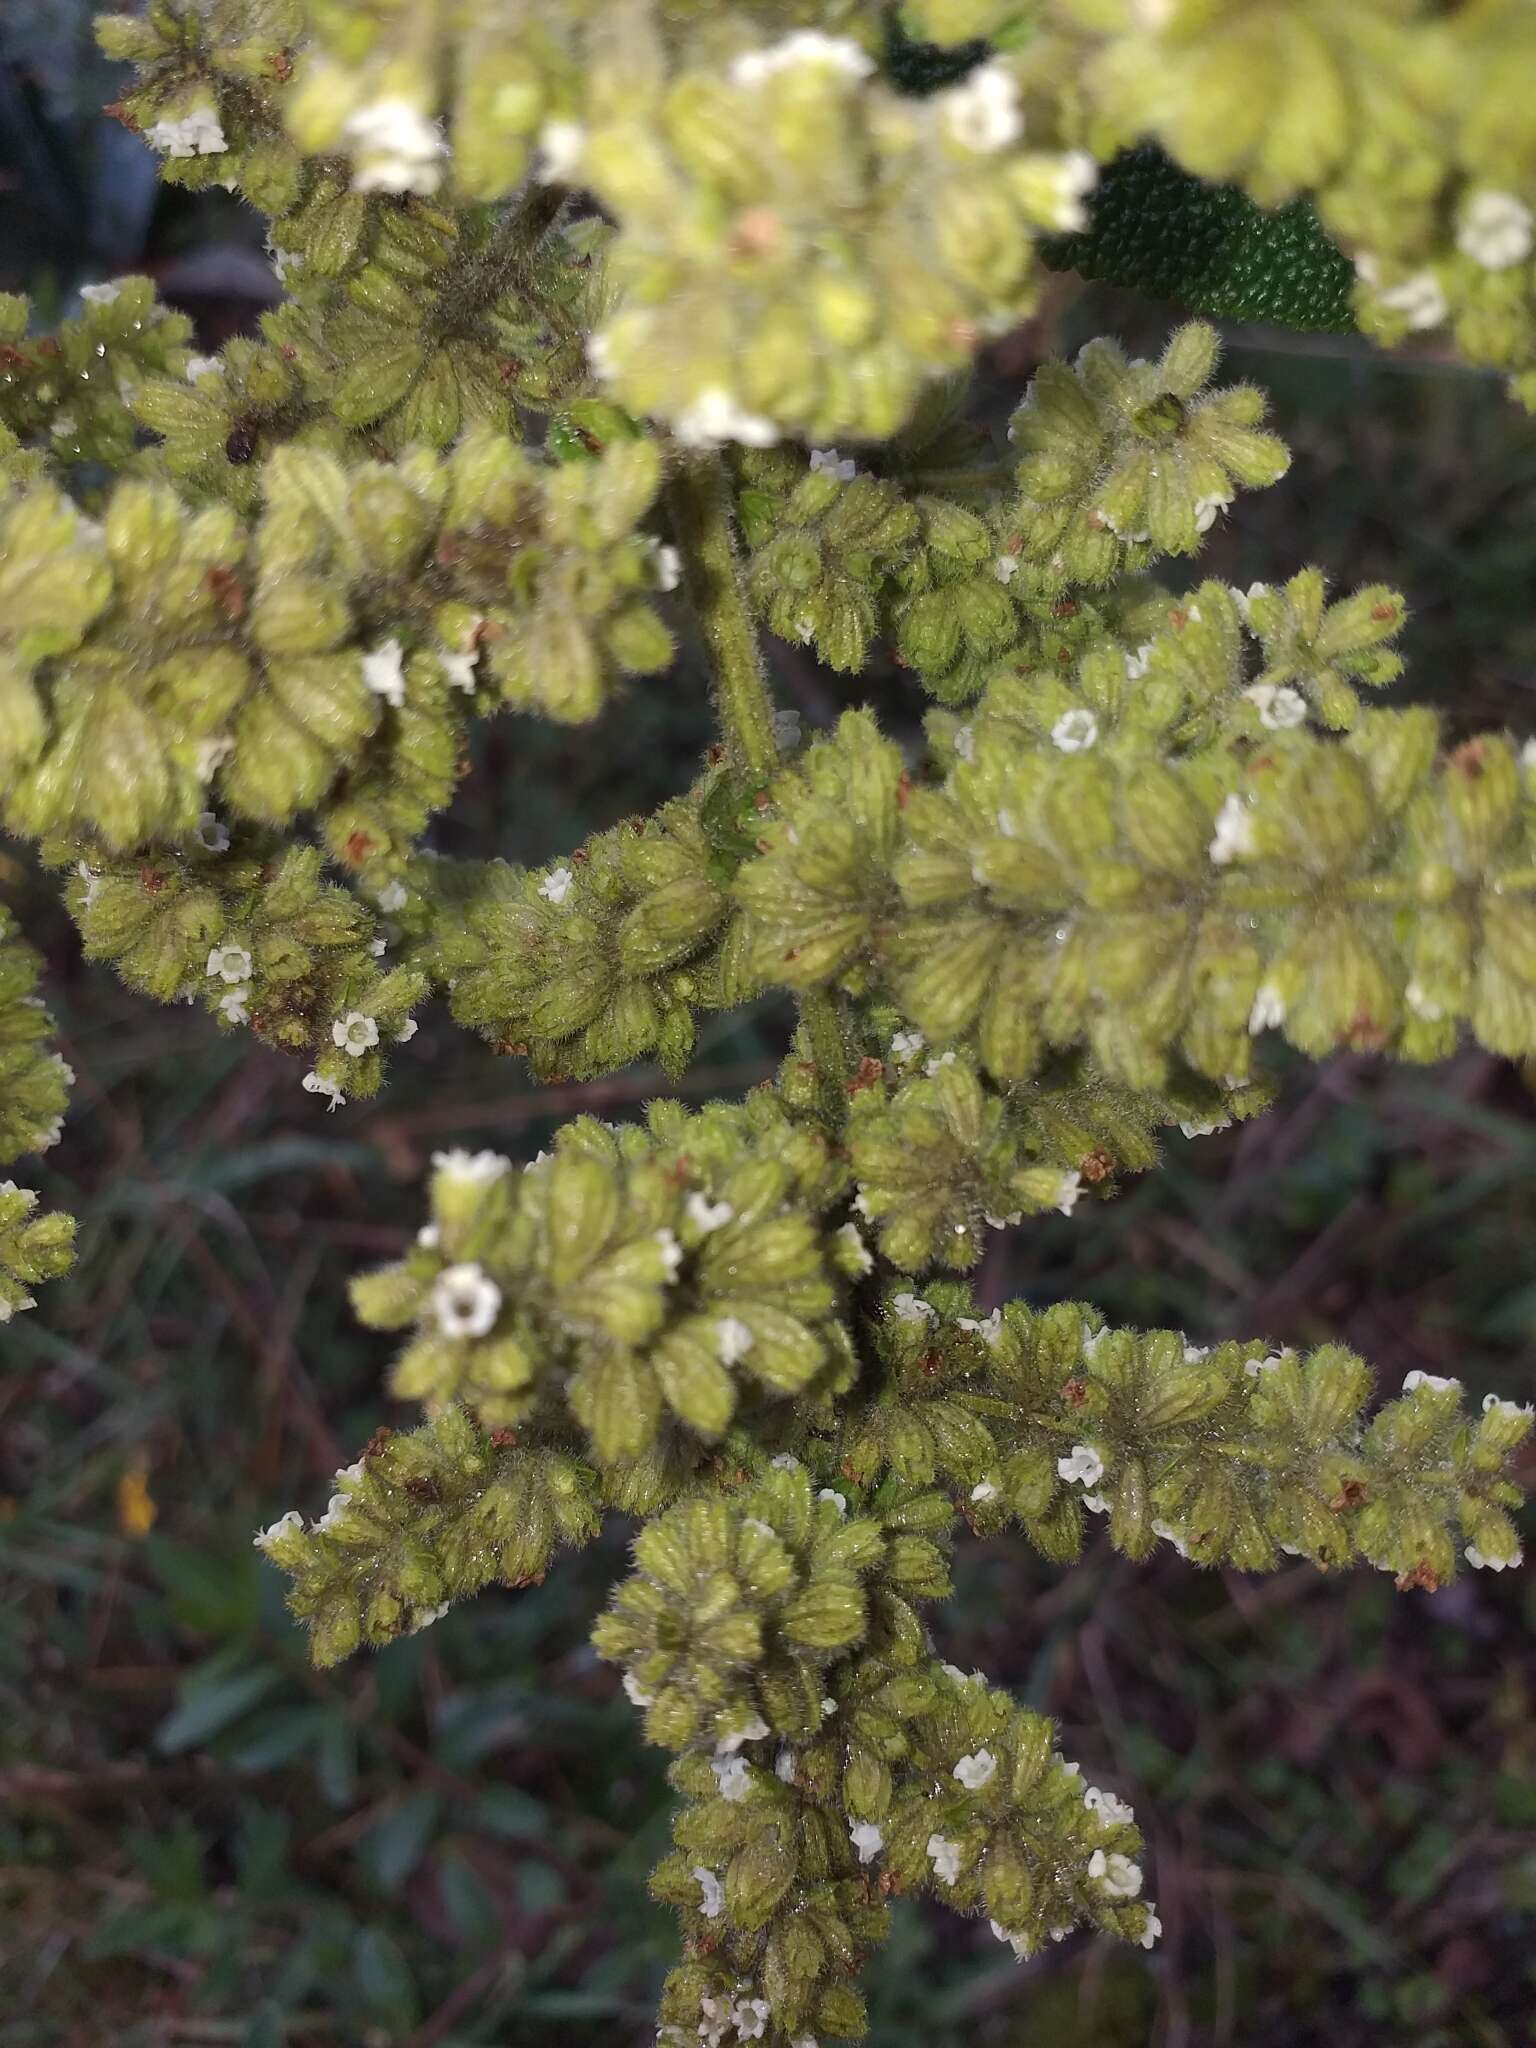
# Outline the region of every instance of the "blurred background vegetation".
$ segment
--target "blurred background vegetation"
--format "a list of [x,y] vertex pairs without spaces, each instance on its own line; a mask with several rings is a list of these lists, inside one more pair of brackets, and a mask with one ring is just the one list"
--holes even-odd
[[[667,1831],[663,1762],[585,1638],[628,1540],[621,1526],[534,1590],[490,1595],[383,1654],[316,1676],[250,1533],[289,1506],[320,1507],[331,1475],[382,1419],[387,1343],[351,1324],[345,1277],[405,1243],[433,1148],[483,1142],[527,1157],[578,1107],[620,1117],[666,1085],[652,1069],[551,1089],[430,1017],[381,1101],[322,1119],[291,1065],[183,1010],[153,1010],[86,966],[47,886],[15,851],[0,857],[0,887],[44,952],[78,1091],[66,1137],[40,1174],[48,1195],[82,1216],[80,1267],[0,1343],[0,2048],[142,2048],[227,2041],[243,2048],[641,2048],[674,1933],[643,1887]],[[947,1652],[1057,1716],[1086,1775],[1132,1798],[1147,1828],[1165,1939],[1153,1958],[1079,1938],[1022,1969],[979,1927],[905,1904],[871,1978],[875,2048],[1293,2048],[1307,2042],[1497,2048],[1536,2041],[1536,1574],[1472,1575],[1443,1593],[1397,1595],[1381,1576],[1197,1574],[1171,1556],[1138,1570],[1098,1548],[1065,1577],[1015,1543],[970,1546],[938,1628]],[[1437,1070],[1289,1063],[1278,1109],[1258,1125],[1170,1149],[1164,1167],[1106,1203],[999,1238],[980,1279],[985,1299],[1091,1297],[1113,1318],[1303,1343],[1339,1337],[1375,1360],[1390,1385],[1416,1366],[1523,1399],[1536,1395],[1533,1077],[1474,1054]],[[1273,580],[1315,557],[1343,584],[1386,576],[1410,596],[1411,689],[1464,731],[1489,722],[1536,728],[1536,430],[1486,378],[1447,363],[1236,329],[1228,367],[1267,386],[1296,466],[1213,539],[1201,571]],[[146,265],[199,318],[205,346],[260,309],[259,226],[228,208],[166,208],[96,108],[111,94],[74,0],[10,0],[0,24],[0,282],[30,281],[50,314],[82,279]],[[686,783],[707,737],[699,673],[690,662],[579,734],[506,717],[486,737],[440,846],[539,861]],[[1151,344],[1173,312],[1060,281],[1039,321],[992,351],[978,404],[999,425],[1039,356],[1105,330]],[[923,706],[894,669],[848,684],[777,648],[777,683],[814,726],[861,700],[914,740]],[[707,1030],[686,1094],[737,1093],[776,1065],[788,1020],[769,1002]]]

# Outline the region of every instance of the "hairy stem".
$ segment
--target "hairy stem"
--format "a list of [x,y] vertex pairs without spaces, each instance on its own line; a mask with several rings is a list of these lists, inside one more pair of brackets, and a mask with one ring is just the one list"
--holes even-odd
[[843,1022],[841,999],[831,990],[807,992],[800,1000],[800,1016],[805,1028],[818,1078],[823,1118],[832,1131],[840,1130],[848,1114],[846,1089],[849,1076],[849,1054]]
[[772,722],[772,703],[766,684],[757,637],[747,607],[733,529],[728,481],[722,459],[713,452],[684,455],[668,487],[668,501],[676,542],[682,557],[687,591],[697,616],[710,660],[723,735],[735,767],[759,780],[773,774],[779,758]]

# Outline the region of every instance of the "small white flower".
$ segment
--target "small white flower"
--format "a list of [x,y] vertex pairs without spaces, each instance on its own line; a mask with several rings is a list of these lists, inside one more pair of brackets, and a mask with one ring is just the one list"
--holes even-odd
[[1085,1807],[1096,1814],[1104,1825],[1131,1823],[1134,1819],[1134,1812],[1132,1807],[1112,1792],[1089,1786],[1084,1789],[1083,1802]]
[[1232,500],[1229,494],[1214,493],[1197,497],[1194,504],[1194,515],[1197,532],[1203,534],[1208,532],[1222,512],[1230,506]]
[[545,183],[572,183],[581,165],[587,142],[587,131],[581,124],[570,120],[552,119],[545,122],[539,134],[535,173],[538,180]]
[[1270,1353],[1263,1357],[1245,1361],[1244,1370],[1246,1375],[1255,1379],[1279,1369],[1284,1364],[1287,1353]]
[[1108,1515],[1111,1511],[1111,1503],[1103,1496],[1095,1492],[1085,1492],[1081,1497],[1081,1504],[1086,1511],[1096,1515]]
[[345,1097],[338,1084],[324,1077],[315,1069],[302,1076],[301,1087],[307,1092],[328,1098],[328,1108],[333,1111],[344,1105]]
[[1104,1891],[1112,1898],[1127,1899],[1136,1897],[1142,1888],[1143,1874],[1139,1866],[1122,1854],[1112,1853],[1107,1856],[1103,1850],[1095,1850],[1089,1861],[1088,1876],[1101,1884]]
[[398,96],[376,101],[357,110],[346,122],[342,134],[353,150],[355,159],[354,185],[356,190],[429,195],[439,189],[447,147],[439,128],[417,106]]
[[937,1313],[929,1303],[909,1291],[896,1294],[891,1304],[893,1314],[903,1323],[920,1326],[937,1321]]
[[936,96],[940,117],[949,136],[964,148],[979,153],[991,153],[1009,146],[1023,136],[1024,122],[1017,80],[1005,66],[994,62],[980,65],[960,84]]
[[966,1789],[973,1792],[981,1789],[993,1779],[997,1770],[997,1759],[991,1751],[983,1748],[973,1754],[962,1756],[954,1767],[952,1775]]
[[218,374],[222,369],[222,363],[220,357],[194,354],[189,359],[184,372],[187,381],[195,385],[210,375]]
[[274,273],[279,283],[285,284],[288,270],[302,265],[303,259],[299,254],[284,250],[273,243],[269,234],[265,246]]
[[371,955],[376,958],[382,958],[387,951],[388,943],[387,938],[379,937],[370,942],[368,949]]
[[[700,2007],[702,2019],[697,2029],[697,2038],[704,2048],[720,2048],[733,2024],[729,1999],[715,1999],[706,1995],[701,1998]],[[685,2048],[691,2048],[688,2036],[680,2030],[668,2030],[674,2048],[676,2043],[683,2043]],[[658,2035],[658,2048],[661,2048],[662,2037]]]
[[998,1497],[999,1489],[995,1484],[989,1481],[980,1481],[972,1488],[969,1497],[972,1503],[985,1504]]
[[994,1919],[989,1921],[989,1928],[996,1939],[1011,1947],[1016,1961],[1025,1961],[1030,1953],[1029,1937],[1012,1933]]
[[1149,1903],[1147,1919],[1139,1944],[1146,1950],[1151,1950],[1163,1931],[1163,1925],[1154,1907]]
[[332,1028],[332,1039],[337,1048],[344,1050],[353,1058],[358,1058],[379,1044],[380,1034],[377,1020],[363,1012],[353,1010],[334,1022]]
[[735,1316],[726,1316],[715,1323],[716,1351],[721,1363],[729,1367],[737,1363],[751,1351],[755,1342],[754,1333],[748,1324]]
[[1438,1394],[1461,1389],[1462,1383],[1459,1378],[1439,1376],[1417,1369],[1407,1373],[1403,1382],[1403,1393],[1409,1393],[1422,1386]]
[[472,1339],[486,1336],[494,1325],[502,1304],[501,1290],[477,1262],[448,1267],[439,1276],[432,1290],[432,1305],[441,1334],[453,1339]]
[[751,447],[773,446],[779,440],[779,430],[772,420],[745,410],[724,386],[707,386],[674,421],[674,433],[684,446],[705,447],[733,441]]
[[859,1822],[850,1827],[849,1838],[858,1855],[860,1865],[868,1865],[884,1846],[882,1830],[872,1822]]
[[1018,1226],[1022,1221],[1022,1211],[1015,1211],[1002,1216],[984,1211],[984,1220],[988,1227],[997,1230]]
[[974,759],[974,729],[968,722],[957,728],[952,741],[957,758],[968,763]]
[[872,1270],[874,1261],[855,1225],[850,1222],[841,1226],[835,1234],[838,1240],[848,1248],[848,1252],[858,1274],[863,1275]]
[[1257,990],[1249,1013],[1248,1028],[1250,1035],[1256,1036],[1267,1029],[1280,1027],[1285,1022],[1287,1007],[1283,994],[1273,982],[1264,982]]
[[923,1034],[915,1029],[905,1029],[895,1033],[890,1042],[891,1057],[898,1062],[905,1062],[915,1058],[924,1049],[926,1042]]
[[85,303],[108,304],[115,302],[121,294],[121,285],[111,281],[98,284],[80,286],[79,295]]
[[829,1488],[822,1488],[817,1495],[818,1501],[824,1501],[833,1505],[840,1517],[846,1516],[847,1506],[847,1501],[844,1495]]
[[302,1531],[304,1525],[302,1515],[296,1510],[290,1510],[280,1517],[271,1525],[257,1532],[253,1539],[253,1546],[265,1550],[288,1531]]
[[1495,1558],[1487,1556],[1474,1546],[1469,1543],[1465,1548],[1464,1554],[1467,1564],[1475,1569],[1487,1569],[1499,1574],[1506,1569],[1520,1566],[1523,1561],[1523,1554],[1519,1549],[1509,1558]]
[[788,1472],[798,1471],[800,1467],[800,1461],[790,1453],[778,1453],[770,1461],[771,1468]]
[[402,647],[398,638],[392,638],[362,657],[363,679],[367,688],[396,708],[403,706],[405,694]]
[[451,1602],[445,1601],[437,1605],[416,1609],[413,1613],[406,1633],[413,1634],[418,1633],[433,1625],[448,1613]]
[[765,2038],[766,2026],[772,2010],[769,2002],[759,1997],[737,2002],[733,2007],[731,2017],[741,2041]]
[[389,882],[378,893],[376,899],[379,909],[387,914],[392,914],[404,909],[409,899],[409,893],[403,881],[397,879]]
[[1502,1419],[1515,1420],[1523,1416],[1529,1416],[1536,1412],[1532,1403],[1519,1404],[1490,1393],[1483,1399],[1482,1410],[1484,1414],[1497,1413]]
[[439,1226],[435,1224],[426,1224],[417,1231],[416,1244],[423,1248],[434,1250],[440,1248],[441,1234]]
[[716,1740],[716,1756],[734,1756],[746,1743],[766,1739],[771,1732],[767,1722],[758,1714],[754,1713],[740,1728]]
[[1182,1135],[1189,1139],[1193,1139],[1217,1133],[1230,1127],[1230,1119],[1221,1118],[1208,1121],[1181,1121],[1178,1126]]
[[1252,814],[1247,799],[1235,792],[1226,797],[1215,820],[1215,833],[1209,847],[1209,857],[1213,864],[1224,866],[1254,851],[1255,838]]
[[1207,1346],[1197,1346],[1186,1341],[1183,1346],[1183,1361],[1188,1364],[1198,1363],[1209,1355],[1211,1347]]
[[208,955],[206,970],[207,976],[217,978],[232,986],[248,982],[252,976],[253,964],[251,953],[243,947],[231,944],[221,944],[213,948]]
[[772,731],[776,746],[781,753],[791,752],[799,746],[802,738],[802,724],[800,712],[791,708],[774,710],[771,716]]
[[655,1241],[660,1249],[665,1279],[670,1282],[676,1279],[683,1261],[683,1249],[673,1232],[666,1227],[655,1232]]
[[1190,1554],[1185,1540],[1169,1525],[1163,1522],[1154,1522],[1152,1526],[1154,1535],[1170,1543],[1181,1557],[1188,1558]]
[[851,482],[858,474],[856,461],[850,457],[842,457],[837,447],[811,450],[809,465],[811,473],[826,474],[841,482]]
[[193,110],[181,119],[156,121],[143,132],[148,145],[164,154],[176,158],[224,153],[228,146],[217,112],[212,106]]
[[698,1191],[689,1193],[685,1206],[686,1218],[701,1232],[707,1234],[723,1227],[733,1220],[735,1213],[733,1206],[724,1199],[713,1203],[708,1196]]
[[755,89],[779,73],[802,66],[821,65],[857,81],[871,75],[875,66],[862,48],[850,39],[830,36],[816,30],[800,30],[767,49],[743,53],[731,63],[729,75],[734,84]]
[[551,871],[539,885],[537,893],[550,903],[557,906],[563,904],[575,881],[575,875],[572,869],[562,865]]
[[750,1789],[751,1773],[747,1759],[736,1757],[711,1759],[711,1767],[716,1778],[719,1794],[727,1803],[738,1803],[745,1799]]
[[1511,192],[1486,189],[1471,194],[1462,208],[1456,236],[1457,248],[1486,270],[1502,270],[1523,262],[1531,254],[1536,227],[1531,208]]
[[251,993],[250,986],[246,984],[228,991],[219,998],[218,1011],[233,1025],[246,1025],[249,1021],[249,1004]]
[[435,1152],[430,1156],[433,1170],[457,1182],[488,1186],[510,1171],[511,1159],[487,1149],[474,1154],[458,1147],[448,1150]]
[[793,1750],[787,1746],[780,1749],[776,1757],[774,1767],[775,1775],[781,1783],[793,1783],[795,1769],[795,1762]]
[[821,1712],[823,1719],[832,1717],[838,1710],[836,1701],[829,1696],[824,1696],[820,1702]]
[[927,1077],[932,1078],[945,1069],[956,1064],[956,1053],[951,1050],[929,1059],[925,1064],[924,1072]]
[[1057,1197],[1054,1205],[1062,1215],[1070,1217],[1083,1191],[1083,1187],[1080,1172],[1072,1170],[1063,1175],[1057,1193]]
[[1252,606],[1254,601],[1269,594],[1270,586],[1260,581],[1254,581],[1244,593],[1232,587],[1231,593],[1235,607],[1244,623],[1251,627],[1252,621]]
[[853,1199],[852,1206],[856,1212],[867,1220],[872,1220],[867,1194],[863,1188],[859,1188]]
[[1099,183],[1099,167],[1093,156],[1085,150],[1077,149],[1068,152],[1062,157],[1054,173],[1057,203],[1051,224],[1060,232],[1081,232],[1089,225],[1089,214],[1084,202]]
[[479,650],[455,651],[440,647],[437,651],[437,659],[451,686],[469,694],[476,689],[476,666]]
[[216,854],[228,850],[231,840],[228,829],[213,812],[208,811],[200,814],[193,836],[204,850]]
[[995,559],[993,565],[993,574],[998,581],[1006,586],[1010,584],[1021,565],[1018,557],[1010,553],[1003,553]]
[[1073,1446],[1070,1454],[1057,1459],[1056,1468],[1060,1478],[1069,1483],[1079,1483],[1087,1487],[1095,1487],[1104,1475],[1105,1465],[1101,1455],[1092,1445],[1078,1444]]
[[1155,650],[1155,643],[1147,642],[1142,644],[1132,653],[1128,653],[1123,660],[1127,680],[1133,681],[1142,679],[1148,672],[1151,658]]
[[632,1672],[626,1671],[622,1679],[623,1690],[633,1705],[641,1710],[653,1703],[654,1696],[644,1692]]
[[928,1839],[925,1852],[933,1866],[935,1877],[944,1884],[952,1886],[958,1881],[960,1870],[960,1845],[934,1832]]
[[1002,1332],[1002,1307],[997,1307],[982,1318],[958,1318],[958,1325],[960,1329],[980,1338],[990,1346],[996,1343]]
[[1071,753],[1092,749],[1099,736],[1098,721],[1092,711],[1084,707],[1076,707],[1062,714],[1051,728],[1052,743],[1061,751]]
[[1424,269],[1380,293],[1381,303],[1389,309],[1402,315],[1409,331],[1425,331],[1441,325],[1447,319],[1449,308],[1443,289],[1432,271]]
[[724,1907],[724,1890],[721,1882],[714,1872],[704,1866],[695,1866],[690,1874],[699,1884],[703,1895],[700,1909],[704,1917],[711,1919],[719,1917]]
[[1261,725],[1270,730],[1294,729],[1304,724],[1307,716],[1306,700],[1299,692],[1287,685],[1258,683],[1245,690],[1242,695],[1258,709]]
[[1429,996],[1417,980],[1410,980],[1405,988],[1404,995],[1407,1006],[1415,1015],[1427,1021],[1436,1022],[1442,1020],[1446,1013],[1444,1007]]

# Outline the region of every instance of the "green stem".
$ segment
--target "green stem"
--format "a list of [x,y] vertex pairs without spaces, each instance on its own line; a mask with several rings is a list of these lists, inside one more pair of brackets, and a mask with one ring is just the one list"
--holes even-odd
[[799,999],[799,1007],[820,1089],[823,1118],[833,1131],[840,1130],[847,1119],[847,1084],[850,1077],[849,1055],[840,998],[830,990],[810,991]]
[[778,749],[772,722],[772,703],[766,684],[757,637],[747,606],[733,528],[729,488],[723,460],[713,452],[684,455],[669,484],[668,501],[676,543],[682,558],[686,585],[710,658],[723,736],[737,770],[758,781],[770,777],[778,766]]

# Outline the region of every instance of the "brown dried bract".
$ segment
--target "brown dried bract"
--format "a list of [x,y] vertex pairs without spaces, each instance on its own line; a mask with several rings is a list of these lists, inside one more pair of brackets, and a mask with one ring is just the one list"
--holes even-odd
[[1420,1559],[1410,1571],[1400,1574],[1395,1581],[1397,1591],[1424,1590],[1432,1592],[1439,1590],[1443,1582],[1428,1561]]
[[238,621],[244,617],[248,603],[248,592],[237,571],[225,565],[213,564],[207,571],[204,578],[205,584],[220,610],[232,621]]

